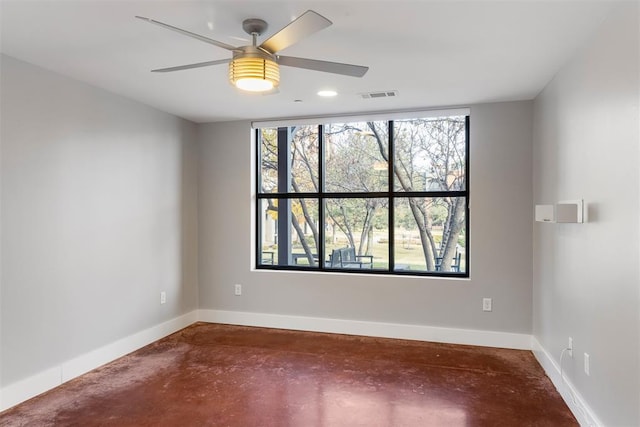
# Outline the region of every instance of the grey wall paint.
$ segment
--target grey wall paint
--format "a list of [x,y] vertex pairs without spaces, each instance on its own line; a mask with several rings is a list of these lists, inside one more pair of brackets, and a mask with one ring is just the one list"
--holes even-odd
[[[197,308],[197,202],[197,149],[194,124],[95,88],[4,56],[1,62],[1,194],[2,246],[1,277],[2,387],[99,347]],[[168,304],[159,305],[159,290],[168,292]]]
[[[638,3],[629,3],[615,11],[581,53],[564,67],[534,102],[534,198],[539,203],[585,198],[589,219],[587,224],[535,224],[534,231],[534,335],[557,362],[569,336],[574,338],[574,356],[563,361],[565,372],[605,424],[613,426],[640,426],[639,284],[639,130],[639,54]],[[591,376],[583,372],[583,352],[591,354]]]
[[[416,277],[375,276],[290,272],[252,271],[253,235],[253,158],[250,125],[247,121],[200,125],[199,202],[199,296],[201,308],[426,325],[525,333],[531,333],[532,219],[531,147],[532,137],[531,120],[532,102],[473,105],[471,115],[471,187],[470,280],[462,280]],[[481,297],[493,297],[494,312],[482,312]],[[234,283],[243,284],[243,295],[237,298],[233,293]]]

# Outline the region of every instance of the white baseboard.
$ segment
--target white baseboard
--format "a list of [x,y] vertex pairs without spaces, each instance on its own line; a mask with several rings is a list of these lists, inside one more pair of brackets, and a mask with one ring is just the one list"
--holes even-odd
[[134,351],[183,328],[197,321],[197,310],[186,314],[134,334],[74,358],[5,387],[0,390],[0,411],[4,410],[53,388],[76,377]]
[[2,401],[0,401],[0,412],[46,391],[56,387],[62,383],[61,378],[61,367],[57,366],[45,370],[29,377],[9,385],[2,389]]
[[206,322],[233,324],[237,325],[267,327],[285,329],[378,337],[415,340],[505,348],[531,350],[531,335],[501,332],[402,324],[349,320],[258,313],[215,310],[198,310],[198,320]]
[[566,377],[562,380],[559,366],[544,347],[540,343],[533,335],[532,340],[532,350],[536,358],[545,371],[568,406],[582,427],[599,427],[604,425],[599,419],[572,383]]

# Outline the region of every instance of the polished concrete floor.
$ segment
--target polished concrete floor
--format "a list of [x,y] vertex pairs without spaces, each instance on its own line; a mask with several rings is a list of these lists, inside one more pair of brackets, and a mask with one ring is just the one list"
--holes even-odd
[[407,341],[198,323],[0,414],[0,426],[240,426],[244,427],[397,426],[575,426],[577,422],[530,352],[525,351]]

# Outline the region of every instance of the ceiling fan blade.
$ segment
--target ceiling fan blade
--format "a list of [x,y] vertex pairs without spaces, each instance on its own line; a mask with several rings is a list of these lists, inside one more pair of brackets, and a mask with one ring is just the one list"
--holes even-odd
[[233,51],[238,50],[237,47],[194,33],[175,27],[165,23],[148,18],[140,16],[136,16],[134,17],[148,22],[162,27],[179,33],[213,45],[229,50]]
[[286,56],[277,56],[277,62],[281,65],[312,70],[356,77],[362,77],[368,71],[369,67],[340,63],[318,60]]
[[296,19],[261,44],[260,47],[272,53],[278,52],[298,42],[304,38],[331,25],[331,21],[319,14],[311,10],[308,10]]
[[177,71],[191,69],[195,68],[206,67],[214,65],[222,64],[230,62],[230,59],[225,59],[221,60],[217,60],[204,62],[172,67],[151,70],[151,72],[160,72],[160,73]]

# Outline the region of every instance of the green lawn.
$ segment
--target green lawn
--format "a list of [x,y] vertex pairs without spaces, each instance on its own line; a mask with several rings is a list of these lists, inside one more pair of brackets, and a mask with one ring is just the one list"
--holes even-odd
[[[396,237],[395,254],[396,265],[399,264],[407,265],[409,270],[421,271],[425,271],[426,265],[420,241],[416,236],[409,236],[409,234],[400,230],[396,230]],[[387,235],[387,231],[383,231],[379,236],[374,236],[374,243],[372,246],[371,254],[374,258],[374,269],[388,269],[388,244],[383,237]],[[332,250],[348,246],[348,240],[343,236],[337,237],[335,243],[327,243],[325,247],[326,257],[327,261]],[[294,244],[293,249],[293,253],[304,253],[303,247],[299,244]],[[297,265],[309,265],[307,258],[300,258]],[[465,270],[464,256],[463,255],[461,271]],[[265,248],[266,251],[272,251],[275,249],[269,248]],[[277,254],[275,262],[277,263]]]

